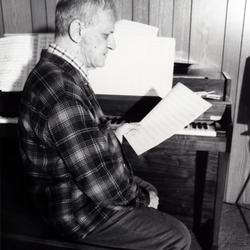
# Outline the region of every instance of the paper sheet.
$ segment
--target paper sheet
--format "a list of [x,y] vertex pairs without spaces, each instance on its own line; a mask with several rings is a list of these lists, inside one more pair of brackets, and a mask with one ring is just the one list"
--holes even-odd
[[0,41],[0,90],[7,91],[17,91],[22,90],[25,81],[28,73],[30,69],[30,65],[35,57],[36,45],[34,41],[34,35],[28,35],[30,36],[24,35],[26,36],[12,36],[1,38]]
[[39,59],[41,50],[49,44],[55,37],[51,34],[27,34],[7,34],[2,38],[0,40],[0,91],[22,91],[27,78],[31,70],[32,70]]
[[136,37],[132,36],[116,36],[116,49],[108,54],[104,68],[98,68],[93,70],[89,70],[89,77],[91,85],[96,94],[125,95],[144,96],[144,95],[164,97],[170,90],[172,86],[175,45],[175,41],[173,38],[155,37],[144,37],[140,36]]
[[193,92],[182,84],[178,83],[167,95],[167,96],[158,103],[152,110],[140,123],[139,128],[128,133],[124,135],[127,140],[137,154],[139,155],[156,146],[173,135],[180,130],[197,118],[209,108],[211,104],[200,97]]
[[157,27],[127,20],[121,20],[116,23],[115,28],[114,36],[116,43],[116,47],[114,51],[109,51],[104,68],[98,68],[93,70],[89,70],[89,77],[91,85],[96,94],[121,95],[127,95],[142,96],[146,95],[151,96],[165,96],[172,86],[173,69],[175,49],[175,41],[173,38],[157,37],[158,29]]

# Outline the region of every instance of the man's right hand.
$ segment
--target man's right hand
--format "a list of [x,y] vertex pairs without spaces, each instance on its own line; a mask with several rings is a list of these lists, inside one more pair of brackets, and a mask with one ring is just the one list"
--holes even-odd
[[123,123],[122,125],[118,127],[115,131],[115,134],[119,141],[122,143],[123,135],[124,135],[131,131],[132,130],[136,130],[141,125],[138,123]]
[[156,209],[158,208],[159,202],[159,198],[155,192],[153,191],[149,191],[150,202],[149,203],[148,207],[150,207]]

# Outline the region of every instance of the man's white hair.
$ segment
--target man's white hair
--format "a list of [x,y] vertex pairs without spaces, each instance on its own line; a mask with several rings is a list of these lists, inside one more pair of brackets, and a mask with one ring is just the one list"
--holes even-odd
[[67,35],[70,24],[73,20],[78,19],[82,21],[86,27],[92,24],[95,19],[97,13],[100,8],[104,10],[108,9],[109,10],[113,11],[114,17],[116,14],[114,0],[59,0],[56,5],[55,22],[55,36],[57,37]]

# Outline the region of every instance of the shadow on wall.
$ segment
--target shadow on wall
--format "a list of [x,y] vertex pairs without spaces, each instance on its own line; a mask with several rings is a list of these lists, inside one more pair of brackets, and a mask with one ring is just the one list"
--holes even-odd
[[[250,58],[249,56],[246,60],[242,85],[240,98],[239,105],[239,110],[237,120],[238,123],[247,125],[246,126],[246,131],[242,132],[241,135],[248,136],[249,138],[250,134]],[[250,227],[249,222],[248,222],[242,209],[250,209],[240,204],[241,197],[250,181],[250,172],[249,172],[246,179],[245,180],[237,197],[235,203],[237,207],[238,208],[243,221],[246,228],[247,233],[250,234]],[[250,150],[250,139],[249,141],[249,152]]]
[[242,133],[242,135],[249,136],[250,136],[250,58],[249,56],[246,60],[242,85],[240,97],[239,106],[239,110],[237,120],[238,123],[248,125],[248,129]]

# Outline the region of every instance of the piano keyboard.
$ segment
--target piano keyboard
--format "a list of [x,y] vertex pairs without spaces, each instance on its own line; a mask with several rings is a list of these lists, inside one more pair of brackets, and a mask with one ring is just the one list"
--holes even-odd
[[[183,129],[177,132],[176,134],[183,135],[206,136],[216,137],[217,135],[217,134],[214,123],[211,123],[211,121],[209,122],[193,122],[191,123]],[[115,128],[119,126],[120,123],[121,125],[122,119],[121,117],[117,117],[107,116],[107,118],[114,127]]]
[[[187,135],[206,136],[210,136],[215,137],[217,134],[215,128],[216,127],[212,124],[209,124],[205,122],[193,122],[187,126],[183,129],[177,132],[176,134],[183,135]],[[0,116],[0,124],[8,124],[6,123],[16,124],[18,120],[18,118],[16,117],[4,117]],[[118,125],[122,123],[121,118],[112,118],[111,121],[112,125],[115,127],[120,126]]]
[[205,136],[209,136],[216,137],[217,133],[216,132],[215,127],[213,124],[209,124],[205,122],[193,122],[191,123],[183,129],[177,132],[176,134],[184,135],[188,135]]

